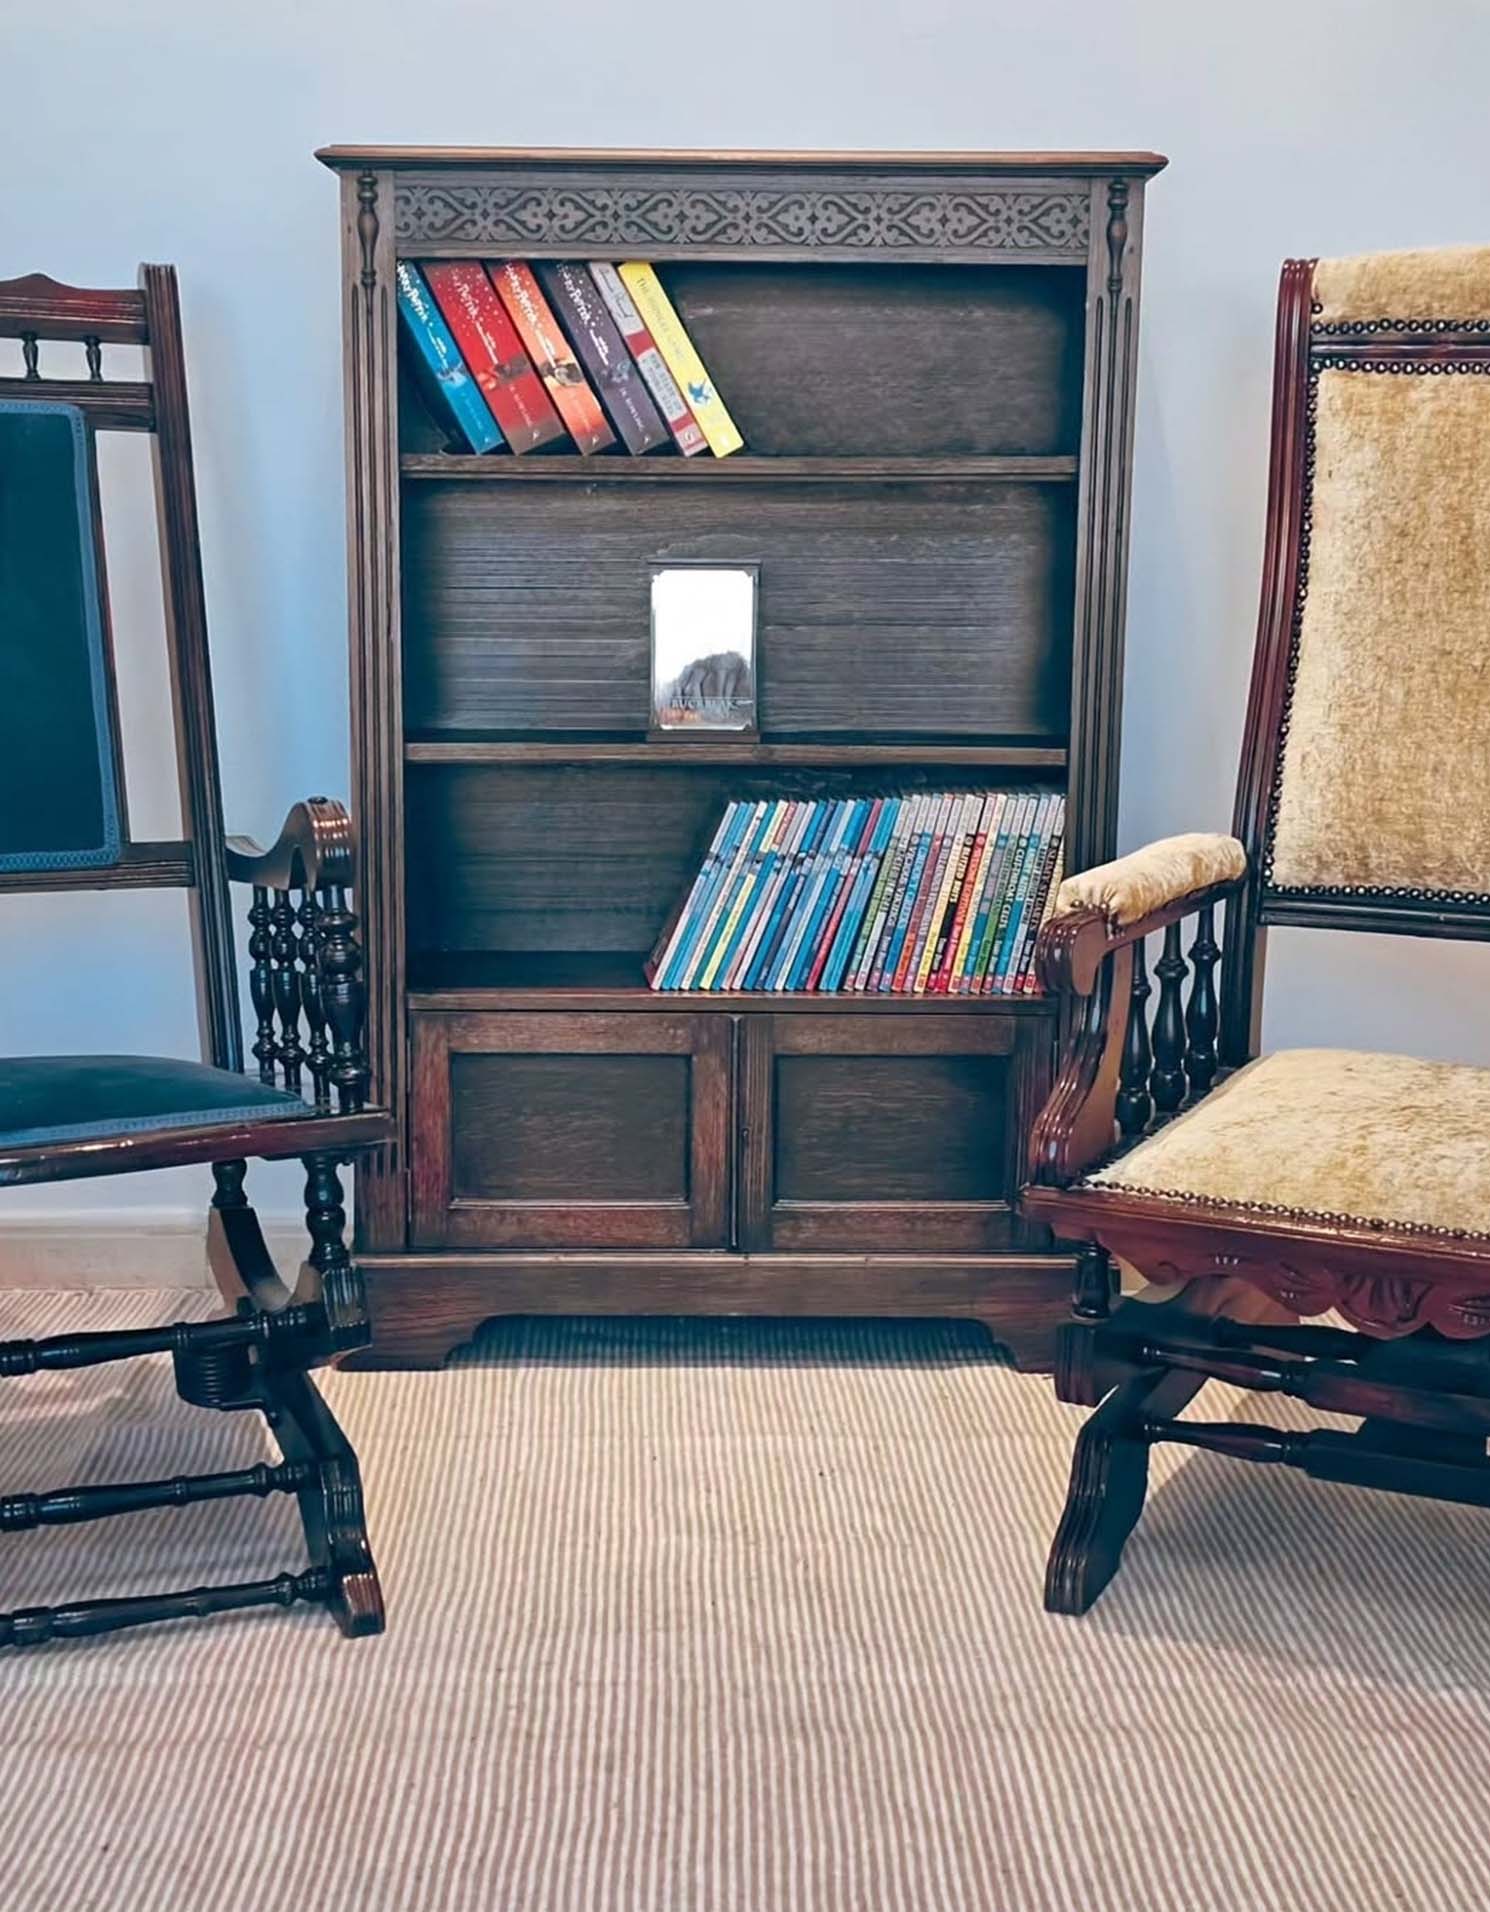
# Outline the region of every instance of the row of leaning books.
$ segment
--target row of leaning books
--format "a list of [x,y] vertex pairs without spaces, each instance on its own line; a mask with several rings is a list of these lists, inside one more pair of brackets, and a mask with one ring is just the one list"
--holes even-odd
[[517,455],[566,440],[584,455],[622,445],[636,456],[670,445],[686,457],[707,450],[722,458],[744,443],[652,265],[644,263],[505,261],[399,262],[396,273],[398,310],[413,351],[414,376],[436,421],[456,444],[481,454],[506,448]]
[[1018,789],[830,799],[731,801],[690,891],[645,966],[654,990],[807,992],[912,995],[1016,995],[1034,992],[1033,955],[1039,928],[1049,912],[1062,872],[1064,797],[1048,791]]

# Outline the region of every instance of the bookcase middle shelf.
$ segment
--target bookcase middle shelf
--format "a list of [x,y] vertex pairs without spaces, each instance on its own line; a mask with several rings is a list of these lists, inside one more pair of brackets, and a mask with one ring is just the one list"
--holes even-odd
[[984,742],[919,740],[904,743],[768,741],[719,739],[637,740],[535,739],[468,736],[411,737],[404,743],[405,762],[424,765],[538,764],[726,765],[819,768],[886,768],[961,766],[1006,770],[1063,770],[1069,761],[1066,746],[1040,742]]

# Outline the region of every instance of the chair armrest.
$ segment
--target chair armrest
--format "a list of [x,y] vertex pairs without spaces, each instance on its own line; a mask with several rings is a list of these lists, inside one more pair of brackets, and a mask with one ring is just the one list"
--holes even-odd
[[341,1114],[357,1113],[364,1108],[369,1075],[364,1038],[366,995],[357,917],[349,904],[355,873],[354,841],[347,809],[336,800],[316,796],[294,806],[274,846],[266,851],[246,836],[229,837],[225,851],[229,881],[252,885],[249,986],[258,1026],[252,1050],[261,1080],[303,1094],[308,1086],[317,1109],[330,1109],[334,1097]]
[[[1216,1010],[1211,972],[1219,955],[1213,932],[1215,902],[1239,892],[1248,875],[1245,849],[1234,837],[1197,834],[1174,837],[1065,880],[1037,944],[1036,969],[1044,990],[1067,998],[1072,1032],[1050,1095],[1032,1127],[1028,1178],[1034,1183],[1061,1186],[1078,1178],[1115,1145],[1123,1094],[1122,1132],[1132,1135],[1158,1109],[1173,1110],[1189,1088],[1202,1094],[1215,1075]],[[1165,954],[1157,968],[1162,987],[1152,1049],[1145,1009],[1149,988],[1135,950],[1152,932],[1165,931]],[[1191,956],[1195,972],[1190,1011],[1183,1010],[1180,989],[1186,967],[1180,948],[1180,921],[1199,913],[1201,930]]]
[[237,835],[227,838],[226,851],[229,880],[268,888],[317,890],[334,885],[350,888],[353,878],[353,842],[350,818],[345,806],[333,798],[313,797],[293,806],[272,849],[265,850],[251,837]]
[[1050,992],[1090,996],[1100,964],[1113,950],[1140,939],[1239,888],[1248,873],[1245,847],[1234,837],[1208,833],[1190,833],[1162,839],[1128,855],[1064,879],[1037,946],[1036,965],[1043,986]]

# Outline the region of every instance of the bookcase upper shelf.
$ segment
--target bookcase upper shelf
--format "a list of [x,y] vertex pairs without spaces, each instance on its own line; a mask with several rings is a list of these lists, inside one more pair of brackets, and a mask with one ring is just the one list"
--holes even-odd
[[736,455],[728,459],[656,457],[638,458],[560,454],[518,458],[437,452],[402,454],[399,467],[406,478],[424,480],[717,483],[789,479],[805,483],[1074,482],[1079,466],[1075,455],[1026,455],[911,457],[836,457]]

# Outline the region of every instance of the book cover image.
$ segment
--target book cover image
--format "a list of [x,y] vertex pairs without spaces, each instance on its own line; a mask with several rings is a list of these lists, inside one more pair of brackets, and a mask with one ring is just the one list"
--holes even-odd
[[454,337],[417,265],[403,260],[396,267],[397,304],[401,326],[413,349],[415,379],[433,416],[442,429],[476,453],[486,453],[502,446],[503,436],[482,393],[464,361]]
[[429,288],[446,319],[469,368],[515,455],[563,437],[565,429],[506,311],[479,261],[431,262],[423,268]]
[[640,371],[584,263],[548,262],[536,266],[537,276],[585,368],[616,431],[632,455],[642,455],[668,442],[670,433],[648,391]]
[[521,261],[509,260],[488,266],[489,276],[577,449],[586,456],[616,443],[598,400],[530,267]]

